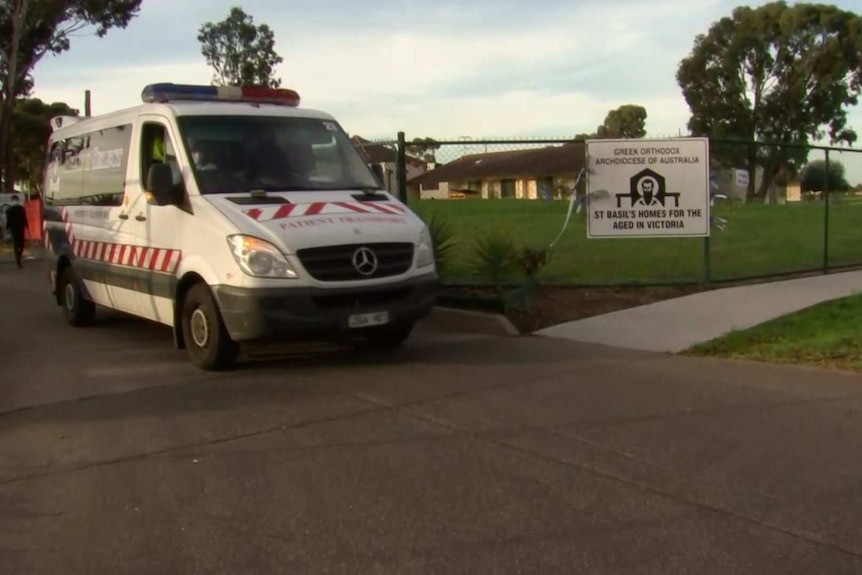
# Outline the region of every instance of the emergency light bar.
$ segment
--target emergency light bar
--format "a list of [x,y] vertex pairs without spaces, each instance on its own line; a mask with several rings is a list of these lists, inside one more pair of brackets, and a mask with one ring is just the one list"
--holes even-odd
[[53,132],[68,125],[71,125],[78,122],[82,120],[82,118],[77,116],[57,116],[51,118],[50,123],[51,128]]
[[252,103],[266,103],[298,107],[300,100],[299,94],[293,90],[280,88],[244,87],[222,86],[190,85],[167,83],[146,85],[141,96],[144,103],[162,103],[172,101],[247,102]]

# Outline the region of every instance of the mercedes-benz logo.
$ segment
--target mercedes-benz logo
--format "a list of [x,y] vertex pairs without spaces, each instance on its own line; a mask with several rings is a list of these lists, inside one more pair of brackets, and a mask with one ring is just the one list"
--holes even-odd
[[372,250],[366,247],[360,247],[353,253],[352,262],[356,270],[363,276],[371,276],[376,270],[378,265],[378,261],[376,256]]

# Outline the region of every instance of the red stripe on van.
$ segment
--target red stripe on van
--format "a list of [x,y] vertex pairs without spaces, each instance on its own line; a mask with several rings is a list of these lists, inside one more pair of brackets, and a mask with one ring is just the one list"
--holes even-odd
[[280,219],[284,218],[289,217],[294,210],[296,204],[286,204],[279,207],[276,211],[272,219]]
[[313,215],[317,215],[321,213],[327,204],[326,202],[316,202],[311,204],[310,204],[304,215],[309,216]]
[[357,212],[362,213],[370,213],[360,205],[356,204],[352,204],[347,202],[335,202],[334,205]]
[[399,213],[396,211],[391,209],[393,206],[386,206],[379,204],[369,202],[365,204],[371,208],[375,209],[381,212],[392,215]]

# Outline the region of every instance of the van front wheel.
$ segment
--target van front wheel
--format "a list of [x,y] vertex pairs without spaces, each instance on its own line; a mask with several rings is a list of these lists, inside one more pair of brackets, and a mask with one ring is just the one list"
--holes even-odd
[[181,316],[183,335],[188,356],[193,364],[201,369],[213,371],[233,367],[238,355],[238,346],[230,337],[213,298],[206,285],[198,284],[191,287],[185,296]]

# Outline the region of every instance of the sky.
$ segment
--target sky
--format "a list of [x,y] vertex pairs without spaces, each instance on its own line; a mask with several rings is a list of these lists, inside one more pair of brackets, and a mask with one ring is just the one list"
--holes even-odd
[[[391,138],[403,130],[409,139],[420,136],[438,139],[542,137],[563,138],[594,131],[609,110],[630,103],[646,106],[648,136],[675,136],[685,129],[690,112],[675,79],[677,65],[691,50],[695,36],[732,10],[741,0],[379,0],[360,2],[353,0],[246,0],[240,4],[256,23],[266,23],[275,31],[276,49],[284,60],[277,71],[284,85],[299,91],[304,106],[332,113],[349,133],[372,139]],[[142,87],[155,82],[210,83],[212,73],[200,51],[196,33],[203,23],[222,20],[239,0],[144,0],[140,14],[124,29],[113,29],[102,39],[89,34],[73,38],[69,52],[44,58],[34,70],[35,96],[50,101],[63,101],[83,110],[84,89],[91,89],[93,115],[139,104]],[[862,0],[835,0],[835,5],[862,12]],[[850,123],[862,134],[862,109],[853,109]]]

